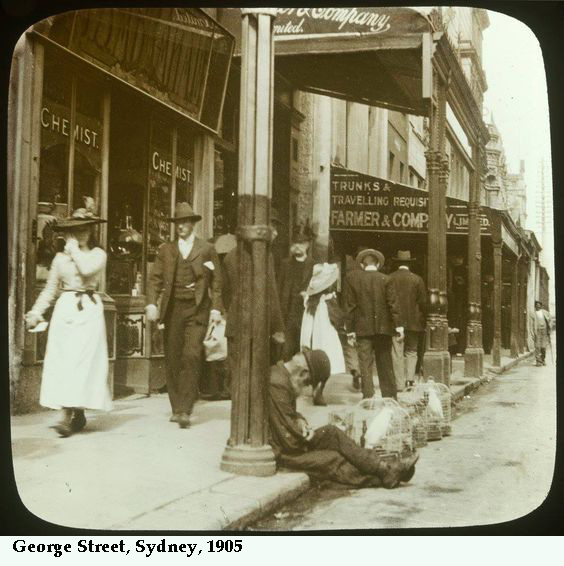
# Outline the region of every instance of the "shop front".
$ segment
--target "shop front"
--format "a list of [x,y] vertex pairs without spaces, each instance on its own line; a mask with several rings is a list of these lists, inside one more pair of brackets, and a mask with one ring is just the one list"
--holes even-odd
[[[427,191],[363,174],[333,165],[331,169],[331,187],[329,220],[334,260],[349,268],[354,267],[352,260],[361,248],[372,247],[379,249],[388,260],[397,255],[398,250],[409,250],[414,259],[412,270],[428,281],[428,244],[429,196]],[[447,253],[446,275],[447,283],[447,316],[449,327],[459,329],[458,333],[449,348],[451,355],[463,355],[466,347],[468,296],[468,202],[447,196],[446,203]],[[486,251],[491,244],[491,212],[483,206],[479,214],[482,245]],[[386,261],[383,271],[388,273],[394,269],[391,261]],[[490,274],[490,262],[484,262],[482,269]],[[483,319],[490,316],[490,311],[482,311]]]
[[[162,330],[145,319],[144,307],[147,279],[159,245],[173,237],[172,212],[176,202],[189,201],[203,217],[198,229],[203,238],[214,236],[214,192],[222,193],[224,149],[215,143],[221,128],[221,115],[233,45],[231,36],[202,11],[195,9],[166,9],[144,10],[81,10],[46,19],[25,33],[19,64],[24,71],[27,57],[34,71],[19,77],[21,93],[28,88],[32,96],[27,100],[31,117],[29,125],[30,161],[20,163],[20,179],[29,178],[29,184],[12,187],[25,195],[28,217],[24,243],[20,242],[19,256],[25,264],[25,310],[29,309],[44,284],[53,256],[65,246],[52,226],[92,198],[101,216],[107,219],[95,236],[107,253],[107,265],[103,289],[114,395],[132,392],[148,393],[164,383]],[[26,410],[38,396],[38,379],[45,350],[46,333],[24,334],[17,319],[16,337],[23,341],[24,356],[15,395],[16,406]]]

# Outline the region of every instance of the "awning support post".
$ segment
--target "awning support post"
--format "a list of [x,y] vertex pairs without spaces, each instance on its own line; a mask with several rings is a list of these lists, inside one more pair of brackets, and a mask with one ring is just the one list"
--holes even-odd
[[269,334],[268,259],[271,241],[270,214],[272,187],[272,147],[274,68],[273,23],[276,9],[242,9],[241,85],[240,112],[238,204],[238,278],[239,300],[237,306],[238,333],[235,338],[234,364],[235,370],[232,381],[231,433],[221,461],[221,470],[242,475],[269,476],[276,472],[276,464],[273,450],[269,444],[267,399],[269,374]]

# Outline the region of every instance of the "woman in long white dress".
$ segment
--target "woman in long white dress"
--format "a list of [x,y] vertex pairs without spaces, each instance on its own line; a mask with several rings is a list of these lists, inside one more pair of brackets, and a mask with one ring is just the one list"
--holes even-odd
[[[344,315],[337,301],[335,289],[338,276],[338,267],[334,264],[325,263],[314,265],[311,279],[305,294],[300,340],[300,348],[318,349],[324,351],[329,358],[331,366],[331,375],[342,373],[346,373],[345,362],[339,332],[345,332]],[[318,386],[314,392],[313,401],[315,405],[326,405],[323,396],[324,383]]]
[[55,409],[62,409],[62,420],[54,427],[63,438],[83,429],[86,424],[85,409],[109,411],[112,405],[108,381],[108,357],[106,332],[102,299],[96,292],[106,265],[106,252],[93,244],[92,231],[94,225],[104,221],[94,215],[91,210],[82,208],[76,210],[73,215],[57,224],[56,229],[64,234],[66,242],[64,252],[56,254],[52,262],[47,282],[32,308],[26,315],[26,325],[31,329],[43,320],[43,313],[55,302],[50,324],[43,370],[40,397],[40,405]]

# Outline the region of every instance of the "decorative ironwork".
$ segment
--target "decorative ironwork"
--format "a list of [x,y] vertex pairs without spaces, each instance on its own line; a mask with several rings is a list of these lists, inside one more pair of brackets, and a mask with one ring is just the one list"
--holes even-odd
[[116,347],[117,351],[116,357],[120,358],[129,357],[143,357],[144,353],[144,346],[145,328],[144,315],[140,314],[118,314],[117,319],[117,343]]

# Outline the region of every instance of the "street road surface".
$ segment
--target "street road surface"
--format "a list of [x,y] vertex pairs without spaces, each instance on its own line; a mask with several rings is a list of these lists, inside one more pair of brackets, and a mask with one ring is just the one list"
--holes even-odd
[[253,525],[252,530],[305,530],[438,527],[494,524],[518,518],[531,512],[543,502],[550,488],[554,468],[556,439],[556,374],[554,366],[536,368],[532,358],[502,375],[497,376],[459,403],[451,436],[429,444],[422,449],[415,476],[410,483],[393,490],[377,489],[347,490],[314,489],[293,503]]

